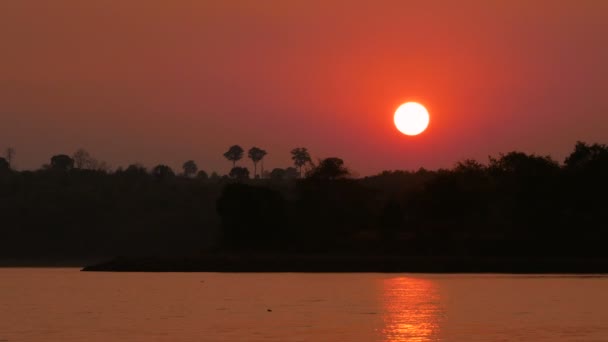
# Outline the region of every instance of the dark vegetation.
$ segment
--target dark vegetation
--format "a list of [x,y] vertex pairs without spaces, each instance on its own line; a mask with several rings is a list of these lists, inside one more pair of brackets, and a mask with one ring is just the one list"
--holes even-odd
[[164,164],[149,170],[137,164],[111,172],[85,153],[53,156],[48,165],[37,171],[13,171],[7,158],[0,159],[0,259],[71,258],[92,258],[122,256],[156,256],[189,257],[200,255],[247,255],[277,262],[281,258],[267,256],[309,256],[314,258],[352,256],[362,265],[368,260],[383,257],[385,267],[389,267],[391,258],[410,258],[425,266],[431,260],[496,260],[517,260],[523,266],[528,258],[553,258],[557,260],[595,260],[608,258],[608,146],[580,142],[561,165],[549,157],[512,152],[492,158],[485,164],[472,160],[461,161],[449,170],[388,171],[369,177],[353,179],[341,158],[327,158],[314,165],[306,149],[299,148],[292,151],[294,167],[264,171],[262,164],[266,151],[254,147],[247,153],[253,163],[253,176],[246,167],[236,165],[246,152],[237,145],[224,154],[234,167],[229,175],[208,174],[191,161],[184,162],[183,173],[178,174]]

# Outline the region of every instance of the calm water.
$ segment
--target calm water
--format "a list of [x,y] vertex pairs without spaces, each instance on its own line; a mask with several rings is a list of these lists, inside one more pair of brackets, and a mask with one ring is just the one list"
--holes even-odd
[[0,341],[326,341],[608,341],[608,277],[472,275],[353,274],[249,274],[183,273],[138,274],[132,273],[83,273],[75,269],[0,269]]

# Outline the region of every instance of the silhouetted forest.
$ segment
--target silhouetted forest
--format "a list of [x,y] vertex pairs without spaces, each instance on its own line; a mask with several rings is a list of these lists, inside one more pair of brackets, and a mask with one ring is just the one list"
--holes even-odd
[[253,164],[253,171],[235,164],[246,153],[238,145],[232,146],[224,155],[234,166],[228,175],[208,174],[190,160],[184,163],[182,172],[176,172],[166,165],[159,165],[149,170],[137,164],[111,171],[82,149],[71,155],[55,155],[40,171],[13,171],[8,158],[0,158],[0,259],[113,257],[118,256],[190,255],[218,252],[272,253],[425,256],[481,256],[514,257],[537,256],[573,257],[608,257],[608,146],[579,142],[562,164],[549,157],[512,152],[496,156],[483,163],[473,160],[460,161],[452,169],[405,171],[386,171],[374,176],[355,179],[341,158],[326,158],[313,164],[306,148],[293,149],[293,168],[263,170],[264,150],[254,147],[247,153]]

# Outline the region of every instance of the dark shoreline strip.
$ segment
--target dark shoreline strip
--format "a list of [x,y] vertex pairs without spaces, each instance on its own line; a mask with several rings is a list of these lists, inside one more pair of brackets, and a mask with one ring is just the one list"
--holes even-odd
[[142,272],[276,272],[345,273],[500,273],[525,274],[553,274],[557,273],[588,274],[608,273],[608,259],[582,258],[484,258],[442,257],[390,257],[280,256],[223,255],[189,258],[119,258],[106,262],[85,267],[81,271]]

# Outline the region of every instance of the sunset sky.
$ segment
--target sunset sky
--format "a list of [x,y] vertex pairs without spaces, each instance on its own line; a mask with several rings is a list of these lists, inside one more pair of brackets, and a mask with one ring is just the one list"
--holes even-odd
[[[17,169],[35,169],[48,162],[52,154],[71,154],[80,146],[114,167],[140,162],[149,167],[162,162],[178,169],[185,160],[194,159],[203,170],[226,173],[232,165],[221,156],[232,144],[266,149],[265,169],[291,165],[289,151],[294,147],[307,147],[314,158],[338,156],[361,177],[384,170],[450,167],[462,158],[475,158],[485,162],[488,156],[513,150],[552,155],[561,162],[577,141],[608,143],[608,1],[535,1],[275,0],[239,1],[153,0],[3,0],[0,5],[0,147],[15,146]],[[396,131],[392,114],[401,103],[411,100],[425,104],[432,116],[428,131],[411,138]],[[251,167],[250,160],[239,163]]]

